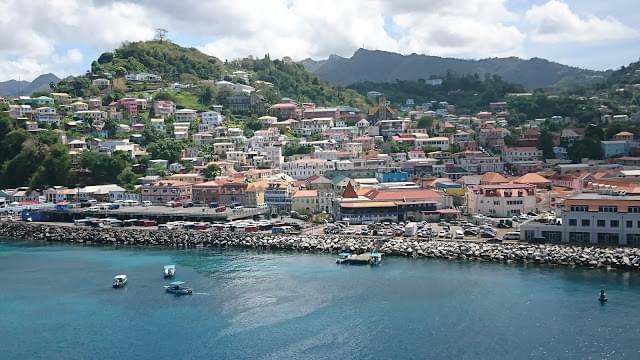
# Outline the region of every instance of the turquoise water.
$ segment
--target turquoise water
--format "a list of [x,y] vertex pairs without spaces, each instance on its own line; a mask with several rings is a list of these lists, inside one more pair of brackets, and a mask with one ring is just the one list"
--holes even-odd
[[[88,247],[0,241],[0,274],[4,285],[0,292],[0,359],[152,359],[199,358],[222,359],[581,359],[640,359],[640,274],[567,269],[388,258],[378,268],[335,265],[332,256],[295,253],[224,250],[171,250]],[[178,297],[163,292],[162,265],[177,263],[177,278],[194,288],[195,295]],[[111,289],[111,278],[118,273],[127,273],[130,281],[125,289]],[[599,288],[606,288],[610,300],[603,307],[597,300]]]

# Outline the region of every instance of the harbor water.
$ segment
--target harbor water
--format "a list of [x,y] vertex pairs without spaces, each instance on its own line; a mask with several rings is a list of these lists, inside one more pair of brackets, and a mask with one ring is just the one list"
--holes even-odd
[[[609,271],[386,257],[379,267],[336,265],[334,256],[280,251],[276,252],[220,249],[169,250],[165,249],[95,247],[0,240],[0,358],[7,359],[356,359],[640,359],[640,273]],[[193,288],[194,295],[180,296],[165,293],[163,286],[176,279]],[[122,290],[110,287],[114,274],[127,273],[130,282]],[[163,265],[176,264],[177,272],[173,280],[163,279]],[[606,289],[609,301],[603,304],[598,301],[600,289]]]

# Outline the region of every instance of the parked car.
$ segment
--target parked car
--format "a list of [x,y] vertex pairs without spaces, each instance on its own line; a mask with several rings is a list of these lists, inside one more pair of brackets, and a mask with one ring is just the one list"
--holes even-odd
[[166,203],[165,202],[165,206],[173,208],[174,206],[175,208],[175,203],[174,201],[170,201]]
[[214,209],[219,207],[219,204],[216,202],[210,202],[208,205],[209,208],[213,208]]
[[465,229],[463,234],[466,236],[477,236],[479,231],[478,228],[468,228],[466,229]]
[[461,230],[456,230],[455,234],[454,239],[464,239],[464,232]]
[[165,224],[162,224],[158,225],[158,230],[170,230],[174,229],[174,227],[173,225]]
[[505,234],[504,234],[502,238],[502,240],[519,240],[520,238],[520,232],[509,232]]
[[143,201],[142,204],[143,207],[148,207],[152,205],[152,202],[150,201]]
[[147,219],[140,219],[137,224],[140,226],[147,227],[156,226],[157,224],[157,222],[153,220]]
[[483,238],[494,238],[496,235],[496,233],[494,232],[484,230],[480,230],[480,237]]
[[193,202],[189,201],[188,202],[184,202],[182,206],[185,208],[189,208],[194,206]]

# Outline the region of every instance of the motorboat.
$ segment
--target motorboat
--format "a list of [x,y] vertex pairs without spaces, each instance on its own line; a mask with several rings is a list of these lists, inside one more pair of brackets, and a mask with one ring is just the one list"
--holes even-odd
[[188,295],[192,294],[192,289],[187,287],[181,287],[185,283],[181,281],[177,281],[170,283],[170,285],[166,286],[165,285],[166,292],[171,293],[178,295]]
[[349,261],[350,257],[351,257],[351,253],[347,252],[340,252],[336,261],[337,264],[341,264]]
[[171,278],[175,276],[176,268],[176,266],[174,265],[165,265],[163,270],[164,276],[164,278]]
[[382,260],[382,253],[381,253],[377,251],[373,251],[375,252],[371,252],[370,256],[371,256],[369,261],[370,265],[374,266],[380,264]]
[[123,274],[119,274],[121,275],[116,275],[113,280],[112,287],[115,288],[121,288],[125,286],[127,284],[128,280],[127,275]]

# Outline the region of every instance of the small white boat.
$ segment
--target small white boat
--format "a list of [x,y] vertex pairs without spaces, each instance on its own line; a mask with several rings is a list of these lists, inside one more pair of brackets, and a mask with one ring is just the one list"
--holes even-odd
[[112,287],[115,288],[121,288],[123,287],[127,284],[128,280],[127,275],[121,274],[119,275],[117,275],[114,277]]
[[171,278],[175,276],[176,268],[176,266],[174,265],[165,265],[163,271],[165,279],[166,278]]

